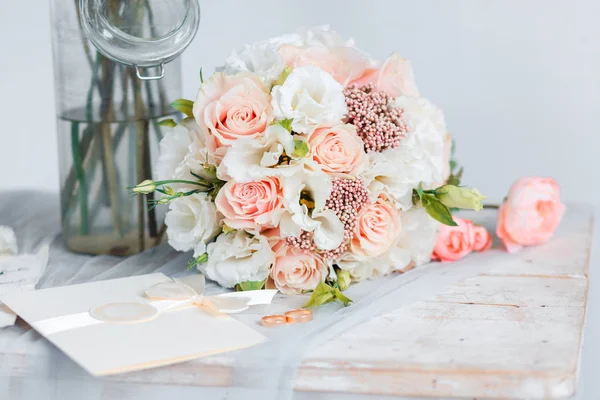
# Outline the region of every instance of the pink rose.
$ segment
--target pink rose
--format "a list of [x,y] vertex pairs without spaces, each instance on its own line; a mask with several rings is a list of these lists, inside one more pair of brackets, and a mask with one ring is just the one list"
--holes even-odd
[[458,225],[456,226],[440,225],[433,252],[432,258],[444,262],[452,262],[461,259],[473,251],[475,240],[475,235],[474,226],[471,221],[456,217],[452,218]]
[[388,250],[399,236],[401,228],[399,212],[395,208],[384,196],[380,196],[375,203],[365,205],[360,209],[349,248],[351,252],[358,256],[369,258],[380,256]]
[[283,194],[279,179],[275,177],[267,177],[259,181],[253,181],[241,183],[232,180],[226,183],[219,192],[215,200],[215,204],[218,211],[224,215],[224,223],[230,227],[237,229],[261,230],[265,228],[272,228],[277,224],[282,210]]
[[379,70],[376,70],[368,68],[364,70],[361,76],[351,81],[349,85],[363,86],[369,83],[374,83],[378,91],[382,91],[393,97],[406,96],[419,97],[419,92],[414,77],[413,71],[409,61],[394,53],[386,60]]
[[320,47],[299,47],[285,44],[280,47],[279,52],[283,59],[286,66],[293,68],[305,65],[313,65],[332,75],[335,80],[343,86],[346,86],[349,82],[358,78],[364,74],[369,65],[369,61],[367,57],[356,48],[343,46],[330,48]]
[[357,135],[355,126],[351,124],[342,124],[332,127],[327,127],[317,128],[311,135],[308,140],[309,147],[312,159],[316,162],[321,165],[322,170],[327,173],[343,173],[355,176],[360,172],[367,162],[367,158],[361,138]]
[[283,239],[275,243],[272,249],[275,253],[275,260],[271,272],[271,277],[276,288],[284,294],[297,294],[315,289],[318,283],[325,281],[329,271],[328,266],[320,256],[313,252],[304,252],[297,248],[289,245]]
[[272,119],[271,97],[268,90],[256,75],[249,73],[241,73],[234,75],[227,75],[223,73],[215,73],[211,78],[203,83],[193,107],[193,114],[196,121],[201,128],[207,131],[210,135],[214,135],[215,140],[207,143],[208,151],[218,159],[222,159],[228,147],[239,138],[254,138],[263,133]]
[[492,238],[491,234],[487,230],[487,229],[481,226],[474,225],[473,228],[474,233],[474,237],[473,250],[478,252],[482,252],[486,251],[491,248],[492,244]]
[[532,177],[526,177],[518,180],[513,184],[504,203],[500,207],[498,211],[497,228],[497,235],[504,243],[509,253],[513,253],[525,246],[538,245],[546,242],[552,237],[560,222],[566,207],[560,202],[560,189],[556,181],[552,178]]

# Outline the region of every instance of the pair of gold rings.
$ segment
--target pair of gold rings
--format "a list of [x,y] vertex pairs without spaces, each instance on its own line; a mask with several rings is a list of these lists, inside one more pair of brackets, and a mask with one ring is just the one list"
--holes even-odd
[[266,327],[272,327],[290,324],[310,322],[313,318],[312,311],[307,309],[296,309],[287,312],[283,315],[268,315],[261,318],[261,324]]

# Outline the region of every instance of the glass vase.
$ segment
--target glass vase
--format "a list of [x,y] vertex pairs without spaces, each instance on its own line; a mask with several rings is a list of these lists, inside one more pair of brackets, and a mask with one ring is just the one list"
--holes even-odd
[[[161,80],[142,80],[136,77],[136,68],[112,61],[97,51],[87,38],[80,23],[79,0],[51,0],[51,8],[60,180],[60,190],[63,237],[66,247],[75,252],[124,256],[140,252],[162,242],[165,230],[163,208],[153,208],[147,203],[152,199],[152,195],[129,199],[127,188],[152,177],[152,168],[158,154],[158,145],[165,131],[157,122],[166,117],[172,118],[175,111],[169,107],[169,101],[178,98],[181,91],[180,61],[176,60],[169,64]],[[143,37],[152,37],[154,15],[150,2],[137,0],[105,0],[110,14],[106,17],[128,29],[128,33]]]

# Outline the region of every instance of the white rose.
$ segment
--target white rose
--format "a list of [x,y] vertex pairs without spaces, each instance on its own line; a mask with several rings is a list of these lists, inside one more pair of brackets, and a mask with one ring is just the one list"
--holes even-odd
[[263,82],[270,85],[279,77],[285,67],[284,62],[278,51],[278,44],[267,42],[258,42],[251,45],[245,45],[242,49],[233,51],[226,61],[224,66],[216,69],[231,75],[241,72],[250,72],[259,75]]
[[[217,170],[219,178],[225,180],[233,179],[239,182],[245,182],[255,180],[259,180],[268,176],[291,176],[303,167],[303,160],[294,156],[294,138],[288,131],[279,124],[269,126],[262,137],[253,139],[239,139],[230,147]],[[284,153],[288,156],[288,161],[282,164],[279,160]]]
[[207,249],[208,257],[207,263],[199,265],[198,269],[204,273],[210,279],[216,281],[220,286],[230,288],[239,283],[251,281],[256,282],[264,281],[268,276],[275,256],[266,238],[260,234],[253,236],[244,231],[241,230],[227,234],[221,234],[215,242],[209,244]]
[[282,236],[288,236],[299,237],[302,230],[312,232],[315,245],[322,250],[334,250],[342,243],[344,235],[344,226],[333,210],[325,209],[326,201],[331,194],[332,182],[329,176],[319,171],[314,172],[303,170],[294,175],[281,178],[284,198],[284,205],[287,211],[282,217],[279,227]]
[[363,172],[362,177],[374,199],[381,193],[386,193],[399,209],[407,210],[412,207],[412,191],[422,184],[424,188],[429,188],[442,181],[444,168],[444,146],[446,131],[445,121],[441,111],[426,99],[403,96],[395,99],[395,106],[404,109],[404,118],[409,127],[409,131],[400,143],[400,147],[396,149],[389,149],[382,152],[368,152],[370,166]]
[[197,257],[206,252],[206,244],[211,241],[218,235],[221,230],[217,216],[217,210],[214,204],[205,193],[199,193],[175,199],[169,203],[169,210],[166,215],[165,220],[167,227],[168,242],[175,250],[184,251],[194,250],[194,257]]
[[305,65],[294,69],[282,85],[275,86],[272,91],[272,103],[275,117],[279,119],[293,119],[292,128],[295,132],[304,133],[309,133],[319,124],[338,124],[347,112],[346,104],[342,86],[329,74],[312,65]]

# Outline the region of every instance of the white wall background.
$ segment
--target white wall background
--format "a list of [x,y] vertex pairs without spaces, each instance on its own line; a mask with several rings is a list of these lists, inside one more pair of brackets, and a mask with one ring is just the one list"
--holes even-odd
[[[201,0],[203,15],[199,34],[183,58],[184,97],[194,99],[198,85],[198,69],[202,66],[208,73],[227,56],[232,48],[244,43],[295,30],[300,27],[328,23],[345,36],[353,36],[359,46],[381,59],[393,50],[412,60],[421,92],[444,109],[450,130],[456,138],[458,157],[466,169],[465,180],[497,201],[504,196],[512,181],[523,175],[546,175],[555,177],[562,186],[564,200],[600,204],[600,59],[600,0],[448,0],[444,1],[380,0]],[[48,0],[9,1],[0,0],[0,189],[35,188],[57,191],[58,177]],[[593,290],[590,296],[590,322],[583,357],[585,389],[578,398],[600,399],[600,383],[595,375],[598,360],[600,327],[596,307],[600,302],[600,294]]]
[[[227,56],[232,48],[244,43],[295,30],[300,27],[328,23],[345,36],[353,36],[360,47],[381,59],[393,50],[412,60],[421,92],[445,111],[449,128],[456,138],[458,157],[465,166],[465,181],[496,200],[502,199],[513,179],[526,175],[547,175],[555,177],[564,188],[564,198],[569,201],[596,202],[600,194],[600,164],[596,155],[600,149],[600,26],[597,22],[600,11],[600,1],[504,0],[500,1],[332,0],[218,0],[201,0],[203,15],[199,34],[183,58],[184,96],[194,99],[198,85],[198,70],[201,65],[208,73]],[[48,0],[2,1],[0,22],[0,190],[27,187],[58,190],[58,177]]]

